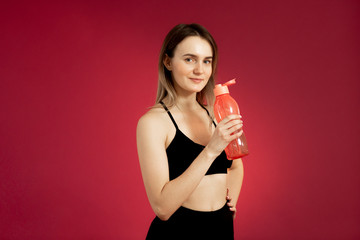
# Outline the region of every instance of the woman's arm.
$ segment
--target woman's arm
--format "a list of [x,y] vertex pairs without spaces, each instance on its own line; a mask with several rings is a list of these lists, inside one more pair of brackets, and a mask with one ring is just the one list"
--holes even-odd
[[229,169],[227,177],[228,198],[230,201],[228,205],[229,205],[231,210],[234,211],[234,215],[236,211],[236,206],[240,192],[242,185],[243,181],[244,173],[243,163],[241,158],[233,160],[231,167]]
[[137,143],[139,159],[145,187],[150,203],[156,215],[162,220],[166,220],[175,212],[197,187],[209,167],[216,156],[210,154],[206,149],[202,151],[185,172],[174,180],[169,181],[169,172],[166,151],[165,149],[166,131],[159,120],[153,115],[148,115],[140,118],[137,129]]
[[198,185],[208,169],[214,160],[228,144],[231,140],[236,138],[238,134],[230,135],[230,133],[234,132],[241,128],[240,121],[233,120],[240,117],[232,116],[222,123],[215,131],[209,143],[205,148],[192,163],[185,172],[175,179],[169,182],[169,172],[166,152],[165,147],[165,142],[167,133],[163,123],[161,122],[156,114],[145,114],[139,121],[137,128],[137,143],[139,159],[144,183],[149,201],[156,215],[163,220],[167,220],[182,204],[188,198]]

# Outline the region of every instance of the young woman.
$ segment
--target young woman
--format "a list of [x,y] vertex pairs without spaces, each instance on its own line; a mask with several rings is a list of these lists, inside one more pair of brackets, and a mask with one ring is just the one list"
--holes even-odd
[[231,161],[227,160],[224,149],[232,140],[238,138],[242,133],[243,122],[240,115],[230,115],[220,122],[216,124],[212,118],[214,98],[213,90],[217,59],[217,47],[213,38],[205,28],[197,24],[179,24],[172,29],[165,38],[160,54],[158,91],[155,105],[139,119],[137,130],[137,145],[140,164],[144,183],[147,195],[152,208],[156,215],[148,231],[147,239],[234,239],[233,221],[236,211],[235,207],[241,188],[243,176],[243,167],[241,158]]

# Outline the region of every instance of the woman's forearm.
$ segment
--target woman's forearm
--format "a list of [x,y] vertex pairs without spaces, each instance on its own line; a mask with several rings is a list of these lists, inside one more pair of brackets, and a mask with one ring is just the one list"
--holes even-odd
[[231,168],[229,169],[227,177],[227,187],[229,190],[229,195],[232,199],[232,203],[236,206],[241,189],[243,181],[244,171],[242,160],[243,159],[235,159],[237,160],[233,160],[233,163]]
[[163,188],[157,202],[155,212],[159,218],[163,220],[167,220],[188,198],[191,194],[196,188],[199,184],[201,180],[205,175],[210,166],[216,157],[216,156],[212,154],[205,148],[187,169],[187,170],[178,177],[166,183]]

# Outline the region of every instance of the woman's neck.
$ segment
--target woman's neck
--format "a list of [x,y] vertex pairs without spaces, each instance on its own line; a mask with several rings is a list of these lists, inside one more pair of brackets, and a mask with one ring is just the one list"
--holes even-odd
[[183,96],[185,95],[177,95],[177,96],[175,104],[181,111],[191,111],[199,109],[199,104],[196,99],[196,93],[192,93],[194,94]]

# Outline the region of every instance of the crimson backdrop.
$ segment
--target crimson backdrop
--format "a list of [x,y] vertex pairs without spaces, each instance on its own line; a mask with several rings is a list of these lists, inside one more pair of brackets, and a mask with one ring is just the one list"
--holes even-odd
[[245,178],[237,208],[238,212],[235,222],[235,239],[360,239],[359,124],[360,120],[359,45],[360,40],[359,1],[322,0],[270,1],[107,1],[11,1],[2,4],[0,11],[0,204],[0,239],[143,239],[154,215],[147,200],[141,177],[136,150],[135,131],[138,118],[154,103],[157,81],[157,60],[162,41],[168,31],[176,24],[197,22],[205,26],[217,40],[220,52],[218,81],[223,82],[237,76],[238,84],[231,88],[231,93],[239,103],[251,155],[244,158]]

